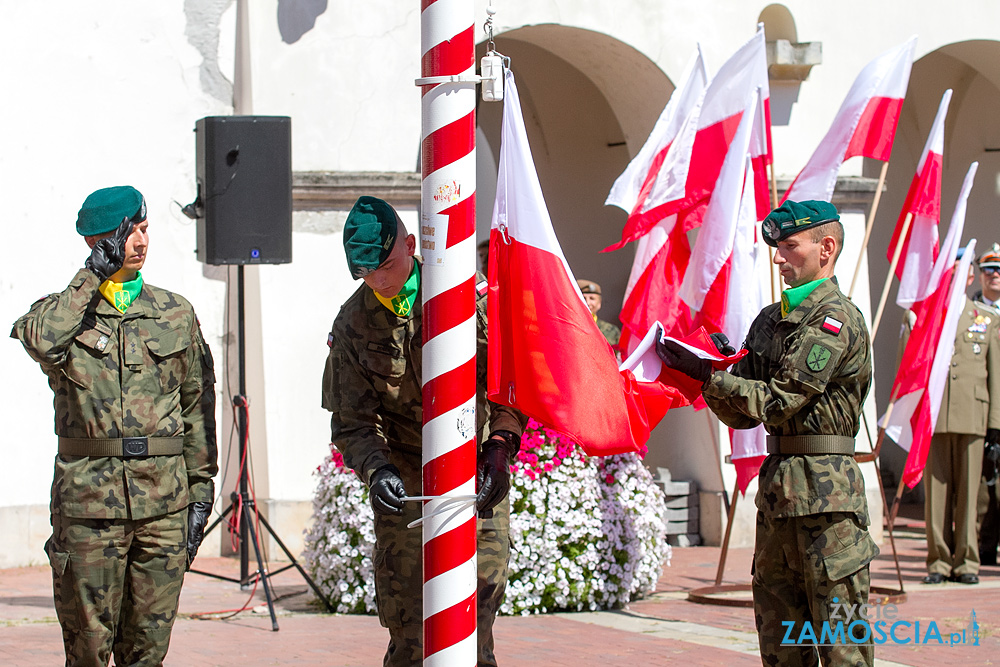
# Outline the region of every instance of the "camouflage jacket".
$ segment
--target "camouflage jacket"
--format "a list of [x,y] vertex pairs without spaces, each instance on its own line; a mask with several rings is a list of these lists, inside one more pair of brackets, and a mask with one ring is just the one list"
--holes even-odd
[[616,349],[620,340],[621,332],[619,328],[613,324],[598,318],[596,321],[598,328],[611,346]]
[[[785,318],[781,318],[780,303],[765,307],[752,324],[744,345],[750,352],[729,371],[714,371],[703,393],[707,403],[723,422],[734,428],[751,428],[762,422],[769,434],[783,436],[819,434],[857,436],[863,402],[870,386],[872,373],[869,332],[861,314],[839,289],[834,278],[821,284]],[[863,477],[853,457],[846,455],[770,455],[760,468],[757,508],[773,517],[790,517],[825,512],[852,512],[868,522]]]
[[64,291],[41,299],[15,323],[10,336],[21,341],[29,355],[40,364],[54,393],[55,434],[71,438],[116,438],[137,436],[184,437],[183,455],[139,458],[56,456],[51,502],[51,513],[68,517],[100,519],[144,519],[180,510],[191,502],[213,500],[213,478],[218,471],[215,432],[214,370],[210,350],[204,341],[193,308],[183,297],[147,284],[124,315],[110,305],[98,292],[100,281],[91,271],[82,268]]
[[[372,473],[389,462],[390,451],[419,458],[422,438],[422,395],[421,384],[422,340],[422,304],[419,292],[409,316],[397,316],[380,303],[371,289],[363,284],[344,304],[336,318],[328,339],[329,351],[323,379],[322,406],[331,412],[332,441],[343,455],[346,464],[367,484]],[[487,347],[486,295],[484,291],[477,298],[477,430],[480,441],[495,430],[507,430],[520,437],[525,420],[516,410],[486,400]]]

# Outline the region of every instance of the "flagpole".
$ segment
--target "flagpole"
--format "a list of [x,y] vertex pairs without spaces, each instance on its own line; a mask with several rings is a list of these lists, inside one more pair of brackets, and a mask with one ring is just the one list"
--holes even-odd
[[886,177],[889,162],[885,161],[882,166],[869,217],[867,222],[866,229],[848,294],[848,298],[852,297],[860,271],[861,265],[872,230],[875,217],[878,208]]
[[881,318],[891,285],[893,276],[901,254],[904,242],[907,236],[912,219],[912,212],[908,212],[904,221],[890,265],[877,310],[873,321],[870,339],[874,341],[880,322]]
[[422,418],[422,495],[435,497],[423,503],[422,517],[423,625],[423,664],[441,667],[464,667],[477,663],[477,520],[474,506],[466,504],[442,517],[440,510],[447,507],[448,497],[475,494],[477,449],[475,431],[476,386],[475,367],[476,348],[475,327],[475,118],[476,96],[473,4],[457,0],[422,2],[420,27],[421,55],[421,164],[420,244],[424,260],[421,281],[423,315]]
[[[776,286],[774,258],[774,248],[768,245],[769,264],[770,294],[773,304],[779,300],[780,288],[780,282]],[[767,165],[771,189],[772,209],[778,208],[778,198],[776,180],[773,164]]]
[[715,586],[720,586],[723,578],[728,551],[738,498],[740,494],[738,478],[737,479],[730,502],[726,529],[723,542],[720,553],[720,559],[717,570],[715,582]]
[[[865,428],[871,449],[869,453],[855,454],[856,463],[870,462],[874,465],[884,511],[887,500],[878,462],[878,457],[885,434],[885,429],[880,426],[875,444],[872,445],[866,417],[862,411],[862,417],[865,423]],[[886,525],[888,532],[901,593],[904,589],[904,586],[893,533],[894,516],[890,507],[890,515]],[[894,388],[885,417],[886,422],[890,416],[898,394],[898,388]],[[897,489],[897,498],[901,496],[901,489]]]

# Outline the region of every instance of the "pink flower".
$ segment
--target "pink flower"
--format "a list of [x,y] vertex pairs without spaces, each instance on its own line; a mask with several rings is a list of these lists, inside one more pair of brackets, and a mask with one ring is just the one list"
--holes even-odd
[[615,483],[615,479],[613,475],[613,474],[607,474],[605,478],[606,483],[610,485]]

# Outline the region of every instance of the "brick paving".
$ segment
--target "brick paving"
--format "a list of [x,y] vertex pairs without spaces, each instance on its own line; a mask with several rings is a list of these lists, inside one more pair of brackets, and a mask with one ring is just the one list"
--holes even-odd
[[[496,625],[497,655],[501,665],[519,667],[564,666],[573,667],[677,664],[692,665],[759,665],[751,608],[697,604],[686,599],[689,591],[714,584],[720,553],[718,547],[675,548],[672,565],[666,568],[654,594],[620,611],[499,618]],[[199,620],[193,614],[241,607],[250,595],[233,583],[189,574],[181,600],[181,615],[176,624],[166,665],[190,667],[290,665],[306,667],[347,667],[380,665],[387,636],[374,617],[317,613],[304,582],[293,569],[273,577],[280,631],[273,633],[262,592],[258,588],[251,610],[228,620]],[[1000,663],[1000,567],[983,567],[980,586],[923,585],[925,547],[919,509],[910,507],[896,523],[896,536],[907,599],[898,605],[897,619],[910,624],[896,634],[901,642],[912,636],[917,621],[923,636],[933,622],[946,642],[950,634],[965,629],[974,608],[980,627],[978,647],[967,641],[953,646],[934,643],[886,643],[876,647],[877,665],[987,665]],[[60,633],[52,605],[49,572],[47,566],[0,570],[0,665],[12,667],[61,664],[62,660]],[[752,549],[730,549],[723,583],[748,584]],[[888,542],[872,569],[874,586],[899,588]],[[229,575],[238,573],[238,561],[225,558],[199,558],[199,568]]]

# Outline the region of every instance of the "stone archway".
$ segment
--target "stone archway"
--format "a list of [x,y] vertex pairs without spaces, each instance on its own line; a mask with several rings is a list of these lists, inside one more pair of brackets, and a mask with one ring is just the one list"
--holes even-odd
[[[600,250],[618,239],[626,216],[620,209],[603,205],[613,182],[642,145],[673,90],[673,83],[652,61],[632,47],[602,33],[554,24],[521,27],[495,37],[496,50],[510,57],[522,104],[522,109],[536,168],[552,220],[564,251],[577,276],[601,282],[604,294],[601,318],[616,322],[632,259],[632,248],[601,254]],[[478,103],[479,132],[477,194],[477,238],[487,238],[494,194],[502,108],[500,104]],[[477,59],[485,53],[485,44],[477,46]]]

